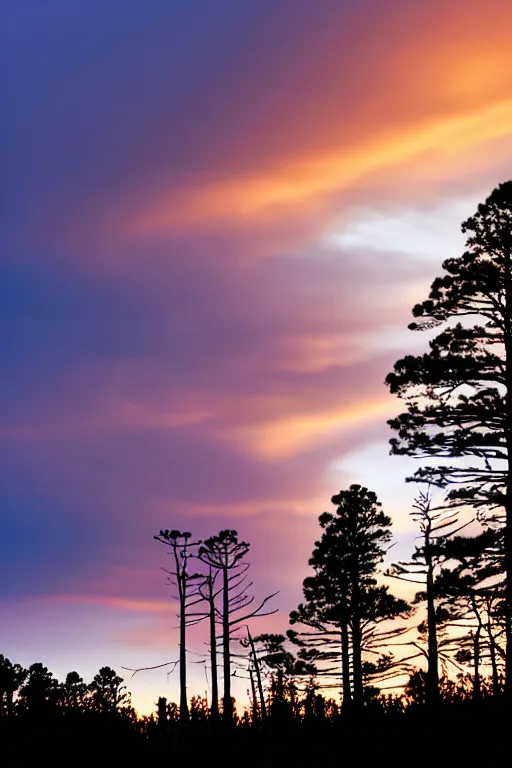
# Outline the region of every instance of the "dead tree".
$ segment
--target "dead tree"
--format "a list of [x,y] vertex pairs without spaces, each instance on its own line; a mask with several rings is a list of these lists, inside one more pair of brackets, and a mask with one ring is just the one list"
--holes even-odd
[[211,695],[210,716],[213,721],[217,721],[219,716],[218,670],[217,655],[217,621],[220,616],[216,603],[216,599],[222,590],[216,588],[216,580],[218,573],[210,566],[208,569],[208,573],[198,588],[198,592],[203,598],[207,606],[207,610],[203,617],[208,619],[209,627],[209,644],[211,671]]
[[[427,618],[425,626],[427,637],[427,668],[426,693],[428,702],[435,705],[440,699],[439,680],[439,657],[435,581],[436,568],[444,559],[444,541],[467,526],[472,520],[458,526],[458,512],[444,508],[433,508],[430,485],[425,492],[421,490],[413,505],[411,516],[419,526],[420,531],[419,542],[416,546],[411,561],[393,564],[385,574],[388,576],[421,585],[425,588],[416,594],[414,603],[426,602]],[[416,643],[409,643],[416,647]],[[422,650],[418,649],[421,655]]]
[[248,581],[247,572],[250,564],[243,561],[251,548],[247,542],[239,541],[237,532],[233,530],[222,530],[219,534],[208,539],[199,547],[198,558],[209,567],[218,571],[221,579],[220,589],[222,606],[218,619],[221,626],[221,639],[222,643],[224,688],[223,695],[223,718],[226,723],[232,723],[233,715],[233,703],[231,693],[231,649],[230,644],[236,631],[250,619],[275,613],[277,609],[270,611],[263,611],[264,607],[276,593],[267,596],[253,609],[255,598],[248,593],[253,583]]
[[200,542],[191,542],[192,535],[188,532],[181,532],[177,530],[161,530],[158,536],[153,538],[169,547],[174,563],[173,570],[163,569],[171,578],[178,591],[177,597],[179,610],[177,615],[179,619],[179,665],[180,687],[180,722],[188,722],[189,718],[187,691],[186,640],[186,628],[196,622],[195,613],[190,612],[192,608],[203,601],[203,597],[194,586],[190,587],[191,583],[196,583],[200,576],[196,574],[190,574],[187,569],[189,561]]
[[[266,721],[267,716],[265,699],[264,695],[260,661],[255,645],[254,640],[251,634],[248,626],[246,626],[247,637],[241,639],[241,646],[249,649],[250,666],[249,670],[251,678],[251,682],[253,691],[253,699],[256,696],[255,691],[253,675],[253,669],[256,679],[257,687],[259,698],[259,710],[261,713],[261,717],[262,721]],[[256,712],[258,709],[256,706]]]

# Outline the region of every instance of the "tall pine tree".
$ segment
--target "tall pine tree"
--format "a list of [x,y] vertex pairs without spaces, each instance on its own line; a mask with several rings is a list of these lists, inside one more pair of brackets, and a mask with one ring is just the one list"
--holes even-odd
[[414,330],[442,327],[441,333],[430,342],[430,351],[420,356],[408,356],[398,361],[386,381],[391,391],[406,401],[406,411],[389,422],[398,435],[391,441],[392,453],[427,459],[429,464],[416,473],[415,479],[433,482],[446,488],[448,501],[453,505],[472,505],[485,517],[501,524],[505,588],[506,637],[506,690],[512,698],[512,470],[510,461],[512,443],[512,180],[494,190],[474,216],[462,224],[462,231],[468,234],[466,249],[462,256],[446,260],[443,265],[445,274],[433,282],[429,298],[412,309],[417,320],[409,326]]
[[[304,603],[290,616],[292,624],[302,624],[310,630],[290,634],[291,639],[303,645],[304,651],[301,655],[304,660],[329,662],[328,673],[335,671],[332,663],[341,661],[344,707],[351,702],[357,707],[362,706],[365,696],[365,666],[363,654],[385,644],[403,630],[375,630],[379,624],[408,613],[409,607],[405,600],[394,598],[385,586],[376,587],[376,572],[391,539],[391,520],[383,511],[374,493],[357,484],[331,498],[337,510],[323,513],[319,519],[323,532],[321,538],[317,541],[309,563],[315,574],[304,581]],[[390,673],[390,665],[386,658],[386,670],[380,663],[374,668],[377,673]]]

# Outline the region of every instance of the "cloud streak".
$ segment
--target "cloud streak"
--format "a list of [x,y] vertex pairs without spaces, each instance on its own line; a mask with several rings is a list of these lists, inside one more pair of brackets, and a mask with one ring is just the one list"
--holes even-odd
[[168,193],[166,201],[153,203],[148,211],[128,218],[126,235],[131,236],[154,234],[167,234],[218,221],[248,221],[289,215],[291,210],[312,206],[316,200],[352,188],[369,177],[386,172],[410,162],[420,165],[424,162],[431,163],[434,150],[441,148],[442,157],[451,150],[463,153],[473,152],[475,148],[509,136],[512,119],[512,99],[506,99],[478,108],[465,114],[447,114],[436,120],[428,119],[418,125],[404,126],[393,135],[383,134],[375,136],[360,145],[312,159],[297,158],[286,167],[275,169],[267,175],[255,176],[215,184],[184,195],[181,191]]

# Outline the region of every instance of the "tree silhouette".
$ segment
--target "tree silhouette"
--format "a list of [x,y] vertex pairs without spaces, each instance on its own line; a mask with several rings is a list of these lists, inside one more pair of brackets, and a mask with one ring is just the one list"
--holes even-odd
[[207,721],[210,715],[210,711],[206,697],[195,696],[191,698],[190,707],[190,718],[192,723],[195,724]]
[[216,623],[218,615],[218,610],[216,604],[216,599],[222,590],[216,588],[216,579],[218,571],[214,571],[210,565],[207,574],[202,582],[198,586],[198,592],[206,603],[207,607],[207,612],[203,615],[208,619],[209,627],[209,643],[210,659],[211,681],[211,697],[210,716],[215,722],[219,716],[218,668],[217,659],[217,638]]
[[220,614],[220,621],[222,628],[223,668],[224,687],[223,698],[223,719],[228,723],[232,722],[234,713],[231,692],[231,651],[230,644],[234,633],[251,618],[269,615],[277,611],[263,611],[264,606],[276,593],[265,597],[256,608],[252,608],[255,598],[248,593],[252,583],[247,581],[248,562],[243,562],[251,547],[246,541],[239,541],[237,531],[225,529],[218,534],[206,540],[199,549],[198,557],[207,567],[220,571],[221,583],[222,607]]
[[445,274],[433,282],[429,298],[412,309],[417,321],[408,326],[413,330],[430,329],[443,326],[441,333],[430,341],[430,352],[417,356],[408,356],[398,361],[386,381],[391,391],[406,401],[407,410],[388,423],[398,434],[391,441],[392,453],[428,459],[430,463],[418,470],[414,479],[432,482],[447,488],[449,501],[454,505],[470,504],[486,515],[504,524],[504,570],[506,577],[505,607],[506,629],[506,685],[508,696],[512,696],[512,468],[510,462],[512,441],[512,180],[495,189],[474,215],[462,224],[462,231],[468,234],[466,250],[462,257],[447,259],[443,265]]
[[38,718],[43,718],[47,716],[51,710],[56,707],[58,699],[58,682],[51,672],[41,663],[34,663],[28,668],[25,680],[19,691],[19,705],[21,709]]
[[300,626],[300,630],[290,629],[287,634],[289,639],[300,647],[299,658],[305,663],[314,667],[314,674],[330,677],[339,674],[340,665],[342,670],[343,706],[347,708],[352,700],[350,645],[349,627],[350,623],[350,614],[348,602],[348,589],[344,581],[344,575],[340,571],[334,579],[321,573],[305,579],[303,583],[305,602],[300,604],[297,610],[290,613],[290,624]]
[[101,668],[94,678],[89,687],[92,695],[92,704],[93,708],[102,713],[116,713],[130,705],[130,694],[126,691],[126,686],[122,685],[123,679],[111,668],[107,666]]
[[[318,518],[323,531],[309,562],[316,574],[305,579],[303,586],[305,601],[290,617],[291,623],[309,626],[310,631],[289,633],[290,638],[303,647],[302,658],[308,662],[325,661],[331,663],[326,671],[330,675],[334,670],[332,662],[338,664],[341,656],[343,699],[345,708],[352,700],[356,708],[364,704],[364,685],[363,650],[374,652],[376,647],[402,633],[403,629],[376,631],[376,625],[408,613],[410,608],[406,601],[397,598],[390,594],[387,587],[377,587],[375,576],[391,538],[391,520],[383,512],[375,494],[364,487],[354,485],[332,497],[332,503],[336,505],[335,513],[325,513]],[[384,672],[382,662],[374,668],[379,674]]]
[[475,700],[480,700],[480,664],[486,662],[491,664],[494,695],[500,694],[499,669],[500,659],[506,657],[501,642],[505,629],[503,619],[503,584],[495,577],[501,573],[500,557],[495,556],[500,553],[501,536],[499,531],[488,529],[478,535],[471,537],[458,536],[442,542],[443,553],[446,563],[436,577],[434,588],[438,602],[441,602],[446,615],[445,621],[449,626],[462,629],[463,633],[448,640],[446,645],[453,644],[456,649],[455,659],[462,664],[473,661],[473,693]]
[[190,618],[191,608],[201,602],[203,598],[197,591],[189,588],[189,584],[194,581],[197,585],[198,574],[190,574],[187,569],[189,561],[200,542],[191,542],[192,533],[175,530],[161,530],[158,536],[154,536],[155,539],[169,547],[174,563],[174,570],[163,570],[170,575],[179,592],[177,596],[179,607],[179,665],[180,687],[180,719],[185,723],[189,717],[187,690],[186,630],[191,621],[196,624],[196,616]]
[[60,687],[60,691],[61,705],[66,708],[78,710],[86,708],[89,703],[89,688],[80,675],[75,670],[67,674],[65,681]]
[[[260,711],[262,720],[265,721],[267,716],[265,698],[264,694],[260,660],[255,643],[248,626],[246,626],[247,637],[240,640],[242,647],[249,648],[249,672],[254,705],[254,713]],[[258,699],[256,695],[256,686],[258,691],[259,701],[258,707]]]
[[286,636],[274,633],[265,633],[252,638],[248,638],[245,644],[251,646],[251,657],[255,667],[258,671],[260,686],[261,711],[266,713],[266,707],[262,691],[261,680],[264,673],[270,673],[269,690],[270,712],[273,718],[280,722],[289,715],[293,715],[290,698],[297,692],[296,679],[306,676],[311,677],[315,675],[317,670],[313,664],[308,664],[298,658],[288,649]]
[[414,603],[426,602],[427,610],[427,623],[420,625],[420,631],[427,636],[427,651],[426,698],[431,705],[437,703],[439,698],[439,669],[438,626],[440,615],[436,605],[436,592],[434,586],[437,570],[446,558],[445,542],[448,538],[463,529],[468,524],[458,525],[457,512],[441,509],[433,509],[430,485],[426,491],[421,490],[413,505],[412,517],[420,529],[420,543],[416,545],[411,561],[395,563],[386,571],[386,575],[423,586],[424,590],[416,592]]
[[23,684],[29,672],[18,664],[14,664],[7,658],[0,653],[0,714],[5,714],[11,717],[14,713],[14,695]]

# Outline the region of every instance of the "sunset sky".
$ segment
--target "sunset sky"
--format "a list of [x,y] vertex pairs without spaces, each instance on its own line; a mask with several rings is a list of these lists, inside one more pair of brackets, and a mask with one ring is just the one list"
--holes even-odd
[[[415,490],[403,480],[417,465],[388,456],[389,419],[400,407],[382,384],[397,357],[426,348],[426,337],[407,330],[412,305],[425,296],[444,259],[463,252],[460,224],[492,188],[512,175],[512,2],[506,0],[180,0],[7,0],[2,6],[0,53],[7,91],[2,122],[0,462],[0,653],[25,665],[40,660],[59,676],[74,668],[89,681],[101,665],[138,667],[177,658],[176,618],[162,566],[167,566],[164,548],[151,538],[162,528],[189,529],[201,539],[228,526],[252,543],[252,574],[258,596],[279,588],[280,613],[258,627],[282,630],[298,601],[321,514],[334,493],[356,481],[375,490],[394,522],[395,558],[409,553],[412,533],[408,512]],[[129,681],[136,707],[149,712],[158,695],[176,698],[178,679],[158,669]],[[191,669],[190,694],[206,691],[205,671],[199,663]],[[202,652],[202,633],[194,634],[192,649]]]

